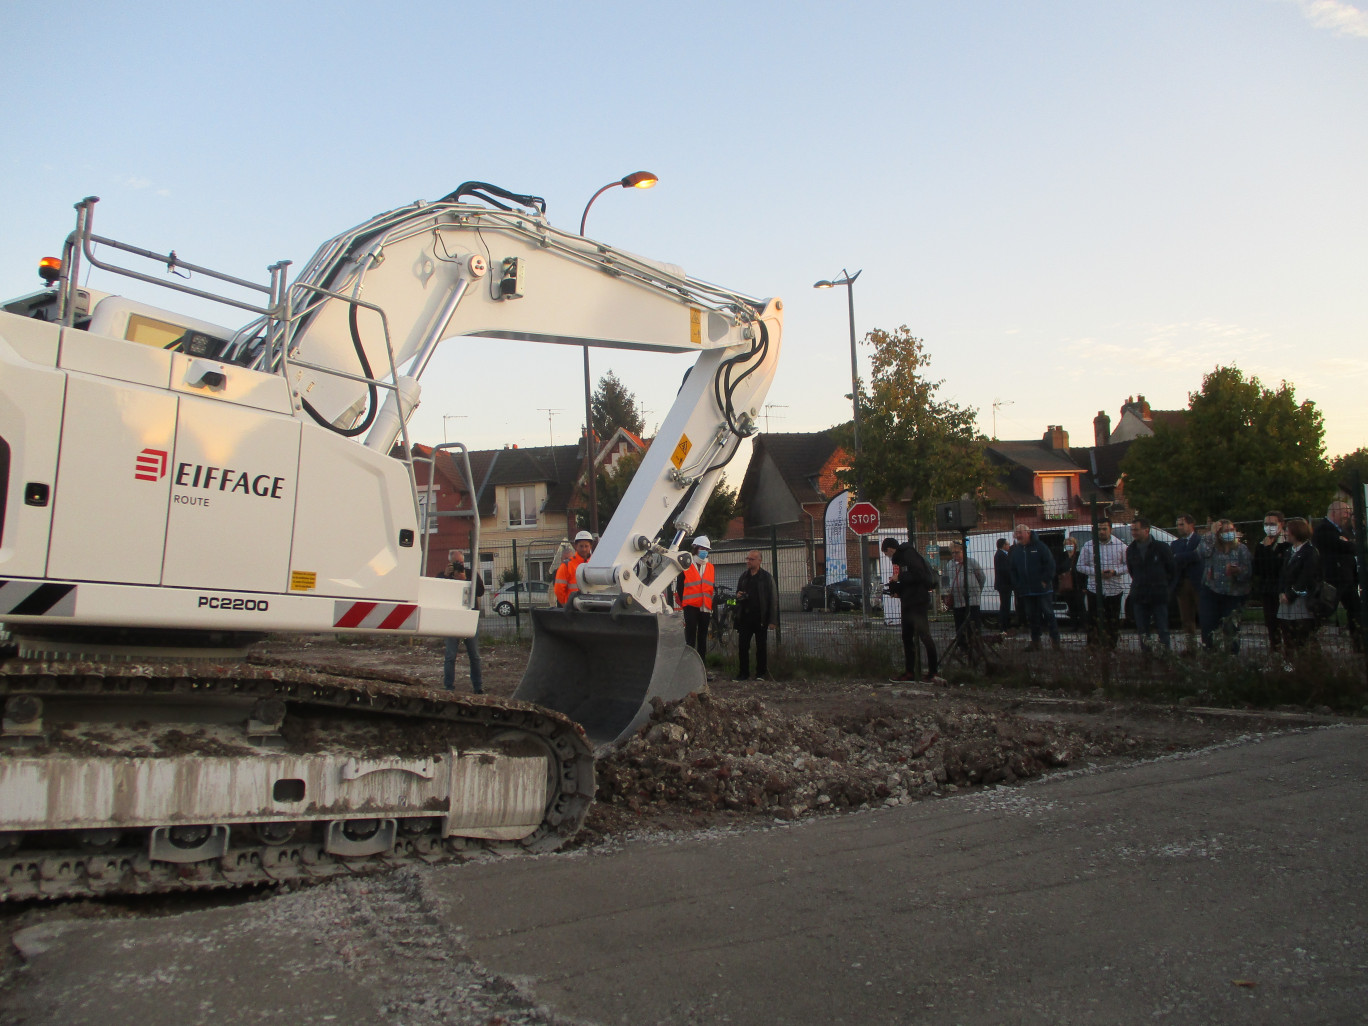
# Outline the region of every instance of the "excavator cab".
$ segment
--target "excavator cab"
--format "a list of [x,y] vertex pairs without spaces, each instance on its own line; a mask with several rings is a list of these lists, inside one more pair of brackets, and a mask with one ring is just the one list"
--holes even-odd
[[514,698],[550,708],[578,722],[597,749],[625,740],[650,717],[652,699],[677,700],[702,687],[706,681],[705,666],[695,650],[685,644],[681,617],[622,611],[604,612],[577,609],[573,607],[532,610],[533,645],[528,665]]

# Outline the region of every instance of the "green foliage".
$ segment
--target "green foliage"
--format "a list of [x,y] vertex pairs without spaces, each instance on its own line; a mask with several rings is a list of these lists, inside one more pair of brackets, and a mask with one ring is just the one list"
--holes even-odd
[[624,428],[640,436],[644,428],[636,396],[626,388],[611,370],[602,376],[591,398],[591,413],[594,431],[601,442],[606,442],[619,427]]
[[[642,461],[642,453],[628,453],[619,458],[617,465],[612,471],[600,470],[597,483],[597,491],[600,525],[606,525],[618,507]],[[721,539],[737,512],[740,497],[736,491],[727,487],[726,478],[723,474],[703,510],[694,534],[706,534],[715,539]],[[692,493],[688,492],[667,521],[664,534],[672,534],[674,517],[688,500]]]
[[510,583],[521,581],[522,577],[520,569],[516,566],[509,566],[502,571],[499,577],[499,582],[500,586]]
[[[925,373],[930,361],[923,340],[913,337],[905,325],[892,332],[876,329],[868,333],[863,342],[873,347],[871,380],[868,388],[860,382],[860,453],[851,469],[839,475],[850,486],[862,479],[866,494],[859,497],[878,503],[909,499],[917,516],[930,520],[936,502],[979,493],[990,474],[982,439],[976,431],[976,411],[937,397],[942,381],[931,380]],[[849,451],[854,451],[847,430],[837,427],[837,434]]]
[[1368,484],[1368,447],[1361,447],[1352,452],[1340,455],[1331,462],[1337,484],[1349,485],[1353,479],[1355,472],[1359,475],[1361,480]]
[[600,526],[606,526],[622,499],[642,460],[642,454],[631,452],[620,456],[614,469],[599,468],[596,486],[599,520]]
[[723,474],[703,510],[695,533],[704,534],[717,541],[724,537],[732,519],[737,515],[739,503],[739,495],[736,490],[728,488],[725,475]]
[[1190,406],[1181,426],[1158,425],[1153,436],[1136,438],[1122,463],[1126,496],[1134,508],[1159,523],[1172,523],[1178,513],[1189,512],[1200,522],[1221,516],[1240,521],[1260,519],[1270,507],[1289,515],[1314,515],[1325,508],[1333,493],[1332,475],[1324,459],[1323,416],[1312,401],[1297,402],[1293,386],[1285,381],[1276,389],[1266,388],[1257,377],[1246,378],[1237,367],[1218,367],[1205,377],[1201,391],[1189,394]]

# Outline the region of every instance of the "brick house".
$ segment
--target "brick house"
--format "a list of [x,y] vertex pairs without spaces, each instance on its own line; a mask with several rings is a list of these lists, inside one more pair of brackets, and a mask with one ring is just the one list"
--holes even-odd
[[[428,550],[423,574],[433,576],[445,570],[450,549],[459,549],[469,557],[472,524],[470,492],[459,464],[459,455],[454,456],[450,450],[435,450],[430,446],[414,443],[413,448],[413,464],[418,498],[422,539]],[[428,487],[431,476],[432,488]]]
[[[487,584],[496,583],[514,564],[515,547],[520,572],[527,580],[548,580],[553,578],[560,548],[571,539],[587,519],[588,502],[584,471],[584,440],[576,444],[527,447],[509,446],[499,449],[474,451],[470,455],[480,518],[481,565]],[[596,465],[612,468],[627,453],[644,451],[648,444],[632,433],[620,428],[596,453]]]

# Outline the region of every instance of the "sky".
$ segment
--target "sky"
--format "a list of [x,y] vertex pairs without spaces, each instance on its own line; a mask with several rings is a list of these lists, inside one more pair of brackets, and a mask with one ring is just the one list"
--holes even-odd
[[[1232,364],[1274,386],[1285,379],[1324,413],[1327,457],[1368,444],[1368,0],[1207,0],[861,3],[462,3],[26,3],[4,0],[0,41],[0,295],[36,290],[38,258],[58,254],[82,196],[100,195],[95,231],[255,281],[282,257],[301,265],[323,241],[375,214],[479,180],[546,197],[551,223],[572,232],[595,189],[640,168],[660,176],[652,191],[610,190],[593,204],[587,234],[746,294],[785,300],[784,348],[761,426],[774,431],[817,431],[848,419],[851,374],[846,289],[813,290],[814,281],[861,272],[853,291],[857,334],[904,325],[925,341],[942,397],[976,409],[983,433],[1022,440],[1062,423],[1075,445],[1091,444],[1093,416],[1142,393],[1156,409],[1182,409],[1213,367]],[[583,418],[580,349],[461,338],[443,347],[431,364],[410,433],[421,441],[462,440],[472,448],[573,442]],[[671,404],[686,358],[599,350],[591,355],[594,379],[611,368],[640,399],[650,433]],[[96,270],[86,284],[236,327],[244,318]]]

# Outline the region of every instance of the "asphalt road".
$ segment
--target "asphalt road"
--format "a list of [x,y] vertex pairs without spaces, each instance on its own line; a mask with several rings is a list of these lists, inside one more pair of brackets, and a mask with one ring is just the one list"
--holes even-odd
[[62,913],[18,936],[30,954],[1,1019],[31,1024],[361,1023],[860,1023],[1360,1023],[1368,1018],[1368,727],[1353,726],[1256,739],[1200,753],[866,813],[678,841],[645,838],[606,850],[531,859],[496,860],[311,890],[252,903],[153,920],[62,921]]

